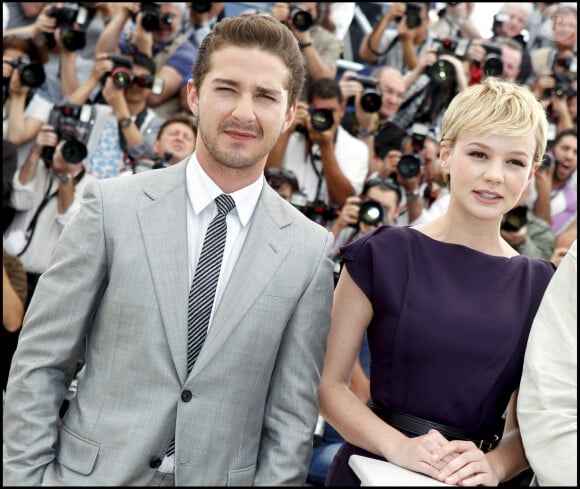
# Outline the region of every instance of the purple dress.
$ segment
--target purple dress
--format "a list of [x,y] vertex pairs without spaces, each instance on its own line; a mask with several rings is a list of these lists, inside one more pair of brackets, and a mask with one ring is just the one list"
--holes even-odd
[[[373,400],[402,412],[459,429],[469,433],[496,433],[501,435],[503,423],[502,417],[511,395],[519,385],[528,335],[542,296],[555,269],[550,262],[521,255],[510,258],[491,256],[460,245],[443,243],[411,228],[383,226],[341,249],[344,264],[353,279],[373,304],[374,316],[368,328],[368,339],[371,356],[371,396]],[[334,458],[325,485],[360,485],[360,481],[348,466],[349,455],[356,454],[381,459],[377,456],[345,442]]]

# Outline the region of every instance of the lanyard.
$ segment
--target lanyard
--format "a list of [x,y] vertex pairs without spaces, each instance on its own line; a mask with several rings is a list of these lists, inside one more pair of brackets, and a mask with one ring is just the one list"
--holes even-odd
[[[22,250],[16,256],[22,256],[29,246],[31,242],[34,232],[36,228],[37,222],[41,212],[51,200],[54,197],[58,194],[58,188],[51,193],[52,185],[54,180],[51,178],[48,183],[44,198],[37,209],[30,223],[25,232],[26,244]],[[74,177],[74,186],[81,180],[85,173],[84,166],[80,173]]]

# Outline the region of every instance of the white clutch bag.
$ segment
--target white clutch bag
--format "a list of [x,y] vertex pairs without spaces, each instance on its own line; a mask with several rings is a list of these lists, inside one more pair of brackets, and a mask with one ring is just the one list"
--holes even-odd
[[371,458],[358,455],[352,455],[349,459],[349,466],[361,481],[361,486],[413,486],[417,487],[426,486],[443,486],[452,487],[452,486],[432,478],[424,474],[418,473],[383,460],[378,460]]

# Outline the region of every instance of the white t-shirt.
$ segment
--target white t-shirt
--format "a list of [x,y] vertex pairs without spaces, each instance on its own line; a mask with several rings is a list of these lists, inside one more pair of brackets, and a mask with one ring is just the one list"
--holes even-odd
[[[298,132],[294,132],[289,139],[282,163],[283,167],[294,172],[297,178],[301,192],[305,193],[310,202],[317,200],[317,192],[319,182],[321,178],[320,190],[318,194],[318,199],[329,204],[327,184],[322,171],[322,160],[315,157],[313,162],[311,154],[306,154],[307,140],[305,136]],[[335,145],[335,155],[340,169],[353,186],[355,195],[360,194],[368,173],[369,157],[368,147],[365,143],[349,134],[345,129],[339,126]],[[312,155],[320,155],[319,145],[314,144],[312,150]]]
[[[38,119],[44,123],[48,122],[49,117],[53,104],[37,92],[33,96],[29,103],[25,109],[24,114],[25,119],[30,117]],[[17,168],[20,168],[24,163],[34,143],[36,135],[32,140],[22,145],[17,147]],[[8,114],[3,106],[3,138],[6,139],[8,131]]]

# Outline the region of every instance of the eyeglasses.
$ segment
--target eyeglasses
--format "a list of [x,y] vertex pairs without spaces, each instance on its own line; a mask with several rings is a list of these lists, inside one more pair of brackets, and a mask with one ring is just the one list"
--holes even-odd
[[383,95],[393,95],[397,98],[401,100],[403,100],[405,95],[405,93],[397,92],[391,88],[389,87],[383,86],[379,86],[379,89]]

